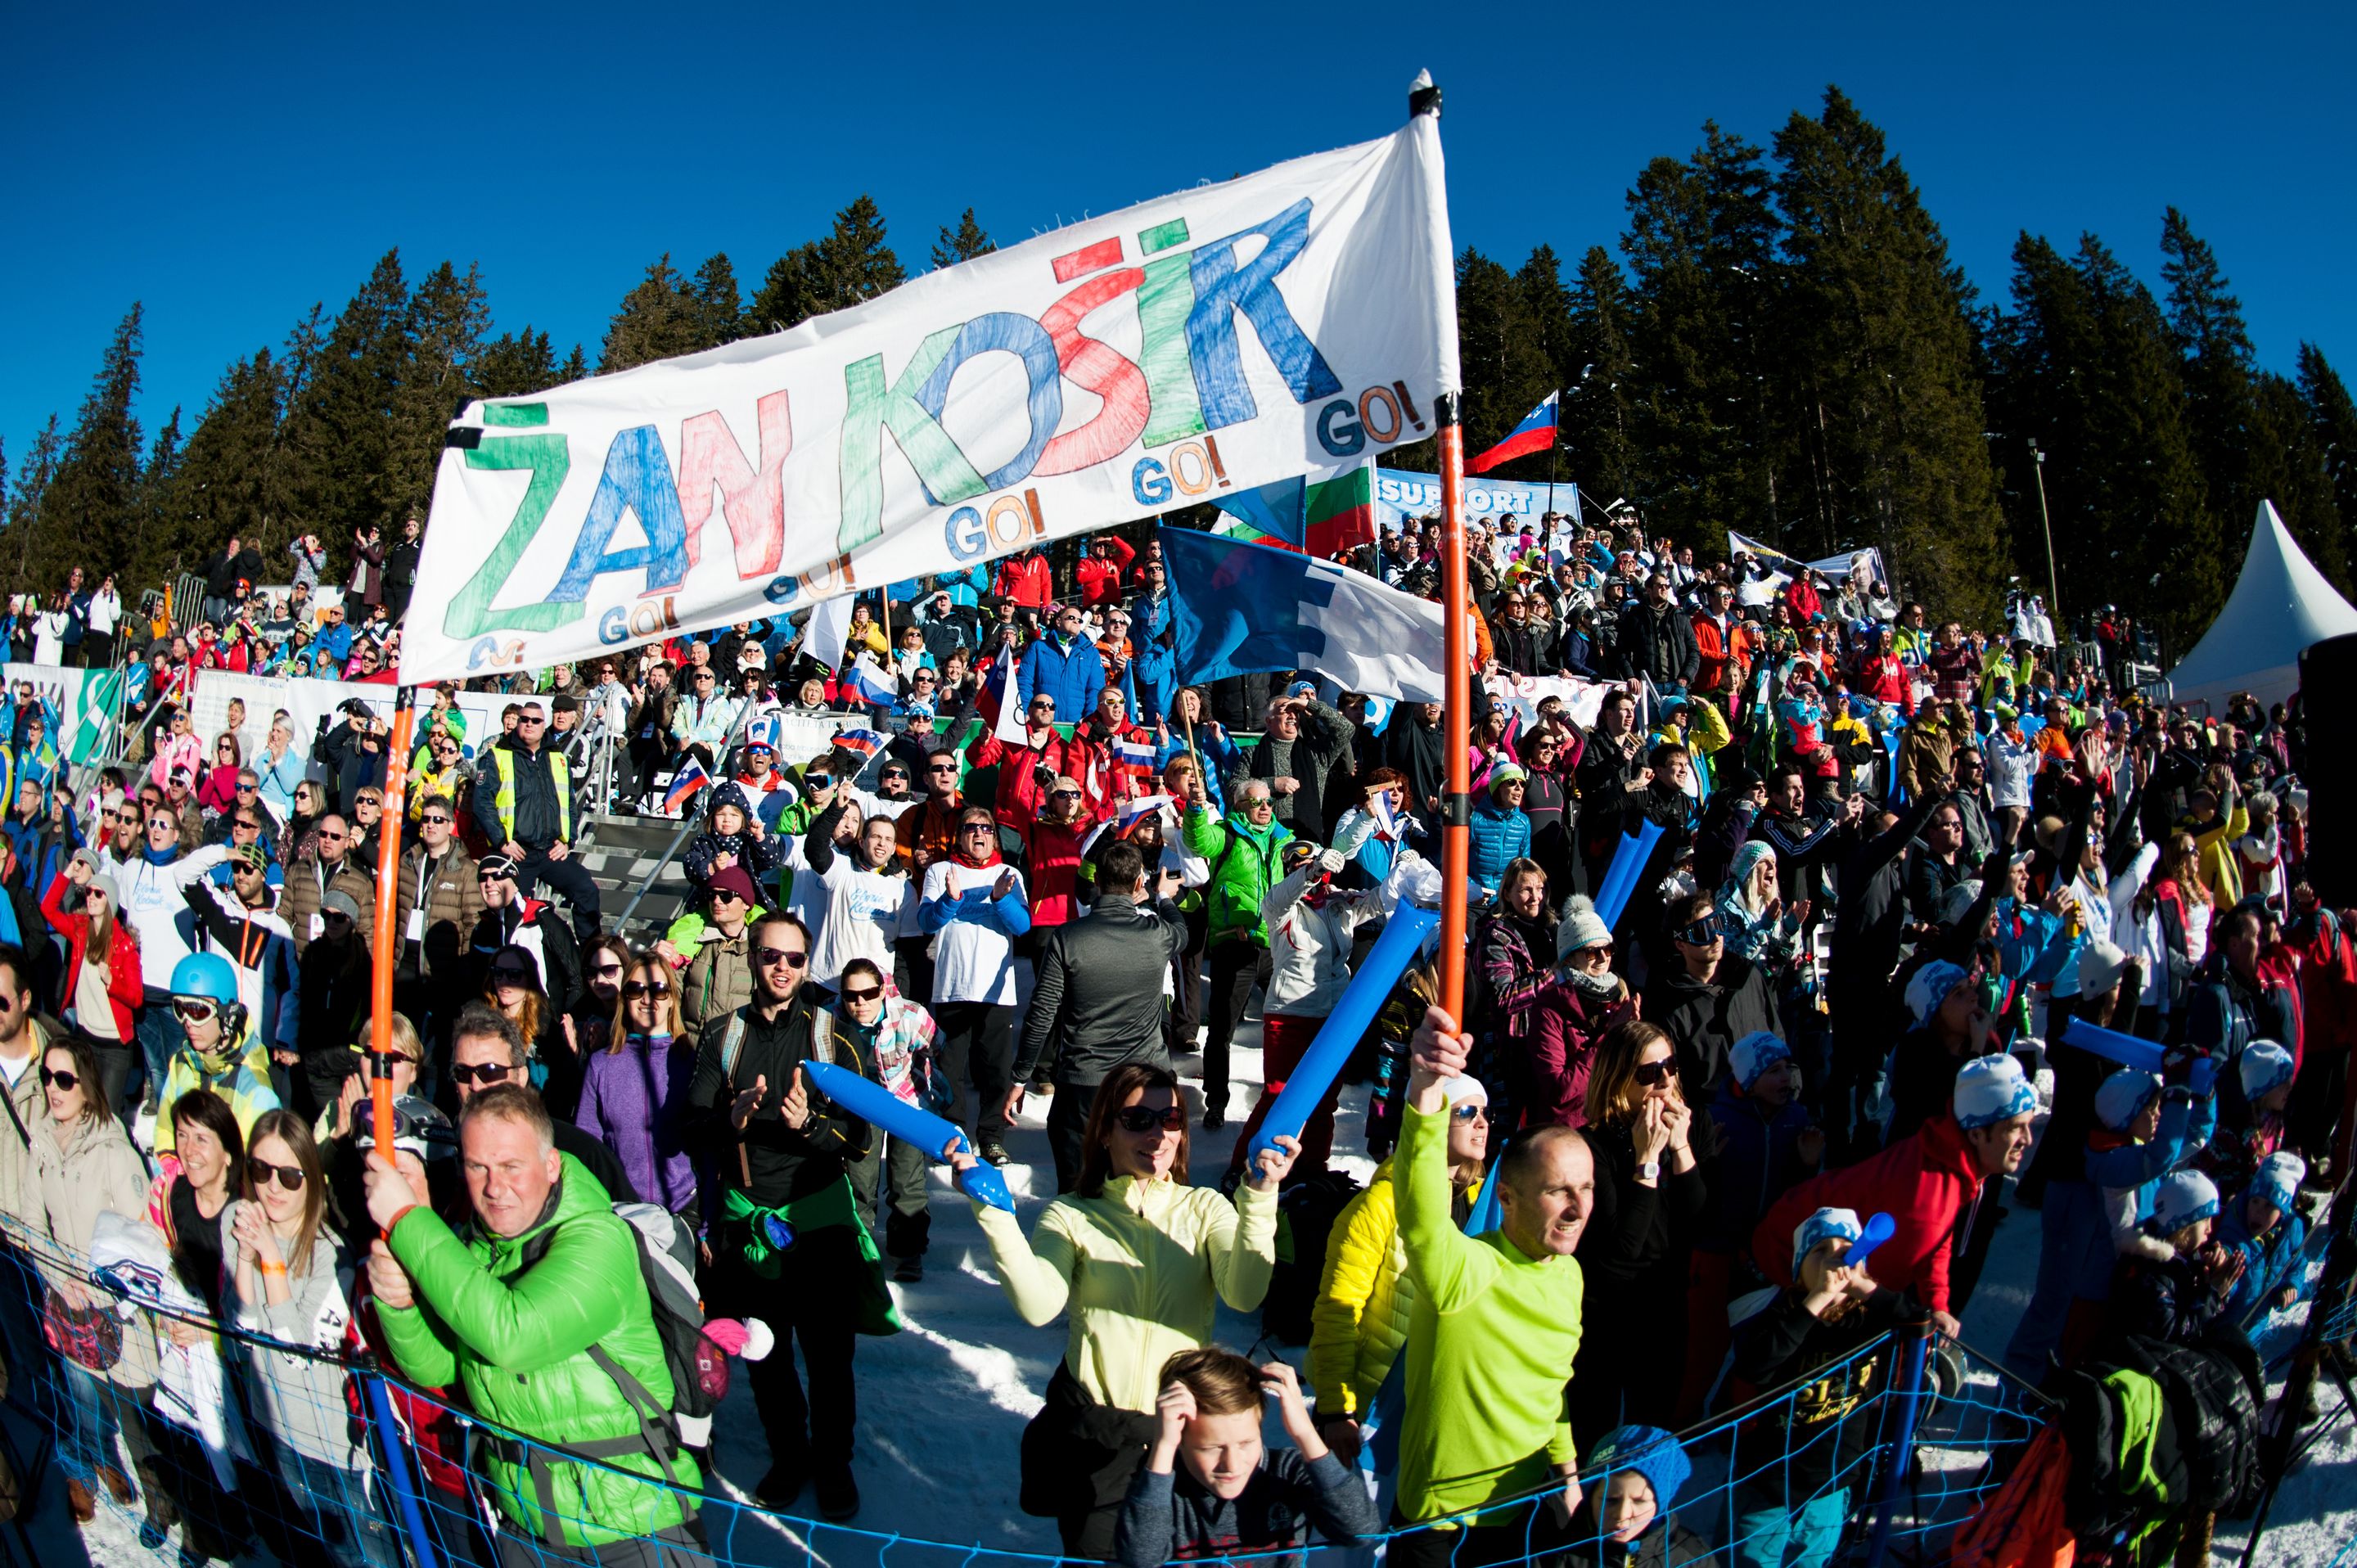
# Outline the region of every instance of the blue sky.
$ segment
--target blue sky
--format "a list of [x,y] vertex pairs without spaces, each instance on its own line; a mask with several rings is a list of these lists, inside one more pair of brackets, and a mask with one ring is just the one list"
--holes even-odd
[[1403,117],[1405,82],[1422,66],[1442,82],[1455,238],[1514,263],[1543,241],[1569,259],[1620,231],[1624,194],[1647,157],[1689,153],[1706,117],[1760,143],[1835,81],[1885,130],[1983,294],[2002,298],[2017,231],[2043,231],[2066,249],[2091,229],[2152,279],[2163,206],[2177,203],[2215,247],[2245,307],[2263,364],[2288,372],[2304,338],[2357,378],[2357,302],[2346,282],[2357,222],[2352,8],[2027,5],[1338,6],[765,6],[697,5],[513,7],[18,7],[10,14],[0,142],[11,177],[0,285],[0,432],[13,469],[51,409],[70,424],[112,328],[135,298],[147,306],[144,417],[151,432],[178,403],[190,429],[227,362],[282,337],[314,300],[339,308],[385,248],[398,245],[414,278],[440,258],[480,263],[500,328],[531,323],[591,357],[619,297],[664,250],[686,267],[725,249],[748,285],[863,189],[874,193],[907,260],[968,204],[1002,242],[1193,183],[1383,133]]

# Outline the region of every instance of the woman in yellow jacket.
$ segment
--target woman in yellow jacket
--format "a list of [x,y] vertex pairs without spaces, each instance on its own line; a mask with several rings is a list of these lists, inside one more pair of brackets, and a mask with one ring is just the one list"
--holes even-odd
[[[1022,1441],[1020,1508],[1029,1515],[1056,1518],[1068,1556],[1103,1560],[1113,1556],[1115,1521],[1156,1426],[1160,1368],[1172,1354],[1209,1343],[1219,1301],[1243,1312],[1259,1306],[1273,1275],[1278,1186],[1300,1148],[1292,1137],[1260,1156],[1250,1180],[1230,1198],[1216,1189],[1188,1185],[1188,1126],[1177,1077],[1168,1068],[1129,1062],[1101,1083],[1085,1128],[1083,1163],[1075,1189],[1048,1206],[1027,1240],[1014,1214],[976,1202],[974,1206],[1007,1297],[1027,1322],[1039,1326],[1070,1311],[1068,1348]],[[960,1150],[952,1162],[963,1169],[975,1157]]]
[[[1337,1216],[1315,1305],[1306,1371],[1317,1395],[1321,1434],[1331,1449],[1348,1461],[1355,1457],[1361,1444],[1360,1420],[1372,1405],[1405,1342],[1417,1294],[1398,1228],[1391,1162],[1385,1161],[1368,1187],[1351,1200]],[[1457,1219],[1461,1225],[1479,1195],[1489,1133],[1487,1095],[1480,1081],[1469,1076],[1451,1080],[1443,1087],[1450,1114],[1448,1146]]]

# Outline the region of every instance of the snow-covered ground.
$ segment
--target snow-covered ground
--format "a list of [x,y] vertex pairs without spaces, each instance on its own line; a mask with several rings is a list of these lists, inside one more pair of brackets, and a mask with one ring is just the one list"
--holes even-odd
[[[708,1510],[716,1553],[737,1563],[823,1564],[830,1568],[1002,1568],[1022,1556],[1057,1553],[1053,1522],[1023,1515],[1016,1505],[1019,1439],[1066,1342],[1064,1325],[1029,1328],[1003,1300],[972,1212],[938,1171],[927,1277],[914,1287],[897,1286],[906,1329],[897,1337],[859,1340],[856,1356],[861,1416],[855,1468],[864,1505],[852,1529],[795,1524],[750,1511]],[[2330,1437],[2283,1487],[2257,1560],[2272,1568],[2328,1568],[2357,1533],[2357,1423],[2328,1388],[2325,1408],[2337,1418]],[[96,1521],[78,1533],[66,1520],[59,1486],[53,1482],[19,1539],[0,1526],[0,1540],[43,1568],[168,1564],[172,1557],[139,1548],[130,1515],[102,1505]],[[2018,1208],[1998,1230],[1985,1273],[1962,1324],[1966,1343],[1997,1354],[2029,1298],[2038,1248],[2038,1215]],[[741,1498],[768,1468],[768,1453],[741,1376],[715,1423],[720,1483]],[[1250,1020],[1238,1030],[1233,1065],[1235,1121],[1222,1133],[1194,1133],[1192,1169],[1198,1181],[1216,1181],[1259,1081],[1258,1024]],[[1006,1172],[1027,1223],[1054,1190],[1039,1101],[1007,1141],[1015,1162]],[[1334,1162],[1362,1181],[1372,1173],[1358,1126],[1364,1090],[1347,1092]],[[1248,1350],[1259,1337],[1258,1319],[1222,1310],[1221,1341]],[[2239,1527],[2220,1525],[2212,1563],[2238,1562],[2244,1541]],[[972,1543],[964,1550],[926,1552],[897,1539],[901,1533],[920,1541]],[[32,1434],[14,1433],[21,1453]]]

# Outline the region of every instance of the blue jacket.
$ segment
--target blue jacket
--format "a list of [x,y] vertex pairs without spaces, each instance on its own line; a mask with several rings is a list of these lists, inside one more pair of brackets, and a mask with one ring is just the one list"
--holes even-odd
[[2271,1299],[2287,1286],[2296,1292],[2295,1304],[2308,1295],[2305,1220],[2296,1212],[2287,1213],[2265,1237],[2255,1237],[2250,1233],[2246,1195],[2238,1195],[2224,1205],[2216,1230],[2217,1240],[2242,1256],[2244,1269],[2227,1298],[2224,1310],[2228,1320],[2247,1329],[2275,1305]]
[[1712,1252],[1737,1252],[1744,1247],[1770,1207],[1790,1188],[1813,1173],[1800,1161],[1796,1140],[1811,1121],[1806,1107],[1796,1099],[1777,1109],[1736,1091],[1730,1076],[1720,1079],[1710,1112],[1723,1138],[1710,1185],[1711,1200],[1696,1236],[1695,1246]]
[[1168,708],[1176,689],[1175,652],[1161,640],[1171,625],[1170,596],[1167,590],[1159,597],[1140,594],[1130,604],[1132,660],[1130,669],[1139,700],[1146,705],[1138,710],[1138,717],[1149,721],[1162,715]]
[[1092,713],[1104,685],[1103,666],[1093,643],[1084,637],[1075,638],[1069,646],[1061,645],[1060,633],[1049,633],[1027,649],[1017,671],[1017,690],[1020,702],[1026,706],[1042,692],[1055,702],[1055,717],[1060,723],[1076,724]]
[[948,593],[953,606],[978,607],[982,596],[989,591],[991,577],[989,569],[984,565],[976,565],[963,572],[939,575],[934,581],[934,590]]
[[1519,810],[1501,807],[1486,796],[1476,800],[1471,808],[1469,870],[1472,880],[1486,891],[1495,892],[1510,861],[1529,854],[1532,831],[1528,816]]
[[85,842],[70,803],[64,812],[64,832],[45,844],[49,816],[45,809],[30,824],[25,822],[10,811],[0,828],[17,860],[26,869],[26,885],[37,899],[45,897],[52,881],[60,874],[75,849],[81,847]]
[[2216,1124],[2216,1103],[2214,1096],[2195,1100],[2173,1093],[2164,1102],[2155,1137],[2144,1144],[2124,1143],[2109,1148],[2095,1147],[2094,1141],[2108,1142],[2108,1137],[2099,1127],[2085,1156],[2085,1178],[2101,1187],[2115,1190],[2133,1187],[2136,1194],[2138,1222],[2150,1217],[2159,1181],[2191,1154],[2205,1146]]

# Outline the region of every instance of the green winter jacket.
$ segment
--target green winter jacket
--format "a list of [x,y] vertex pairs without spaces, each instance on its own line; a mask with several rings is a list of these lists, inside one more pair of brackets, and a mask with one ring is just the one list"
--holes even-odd
[[[548,1215],[522,1236],[502,1239],[469,1229],[464,1240],[422,1204],[401,1217],[387,1240],[413,1281],[418,1306],[378,1309],[383,1333],[403,1374],[426,1387],[462,1383],[474,1411],[489,1423],[555,1445],[636,1436],[640,1425],[616,1382],[594,1364],[587,1348],[597,1345],[667,1408],[674,1393],[632,1236],[593,1176],[569,1155]],[[651,1456],[625,1456],[597,1466],[548,1466],[563,1544],[595,1546],[681,1524],[680,1501],[664,1484],[630,1481],[619,1469],[660,1477],[662,1470]],[[546,1540],[534,1477],[502,1444],[489,1444],[483,1474],[497,1508],[523,1535]],[[694,1460],[682,1452],[671,1461],[681,1486],[696,1488],[702,1481]],[[526,1268],[522,1253],[544,1236],[544,1251]]]
[[1290,830],[1275,822],[1260,832],[1239,821],[1226,820],[1202,807],[1189,807],[1183,820],[1188,850],[1210,863],[1207,936],[1211,944],[1239,937],[1265,947],[1267,938],[1261,903],[1270,886],[1278,879],[1281,847],[1294,837]]

